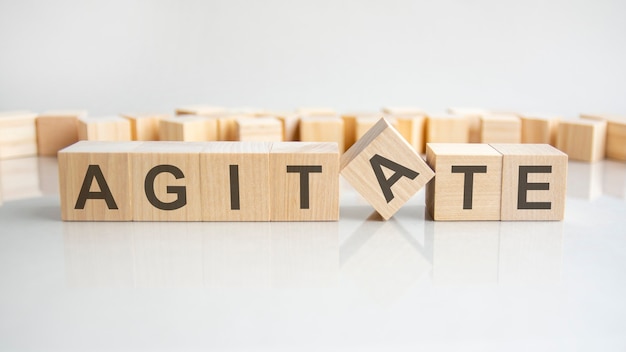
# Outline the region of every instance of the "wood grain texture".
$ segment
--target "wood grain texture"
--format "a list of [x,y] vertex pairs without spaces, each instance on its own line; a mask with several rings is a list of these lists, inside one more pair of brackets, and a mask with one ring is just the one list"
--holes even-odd
[[119,116],[108,116],[104,117],[80,117],[78,120],[78,132],[79,140],[100,141],[131,141],[131,130],[129,121]]
[[576,120],[561,120],[558,127],[556,147],[568,155],[571,160],[576,160],[592,162],[604,159],[605,155],[607,122],[583,119]]
[[458,115],[429,115],[426,122],[426,143],[467,143],[469,140],[469,122],[466,117]]
[[36,132],[35,120],[37,115],[27,111],[9,111],[0,113],[0,159],[16,158],[30,156],[37,155]]
[[283,141],[283,134],[282,123],[277,119],[273,117],[259,117],[255,118],[239,118],[235,120],[236,128],[236,140],[241,141],[254,141],[275,142]]
[[560,118],[562,117],[556,115],[540,114],[521,114],[520,118],[522,126],[522,143],[539,144],[549,144],[555,147],[556,143],[557,130]]
[[399,132],[405,139],[417,152],[421,154],[425,153],[425,129],[426,115],[416,116],[395,115],[395,126]]
[[581,118],[587,119],[598,120],[607,122],[605,153],[607,158],[622,161],[626,161],[626,116],[622,116],[613,114],[581,114]]
[[43,156],[56,156],[58,151],[78,141],[78,119],[87,116],[87,111],[83,110],[69,111],[48,111],[39,115],[36,119],[37,141],[38,155]]
[[330,117],[302,117],[300,123],[300,140],[304,142],[333,142],[337,144],[339,152],[344,153],[344,128],[343,121],[340,117],[332,116]]
[[131,137],[133,141],[159,141],[159,120],[170,118],[171,116],[167,114],[151,113],[127,113],[120,116],[127,119],[130,123],[131,129]]
[[382,117],[387,114],[376,112],[348,112],[341,115],[341,119],[343,120],[344,136],[344,151],[348,149],[356,142],[357,138],[357,118],[376,118],[378,119]]
[[461,107],[452,107],[447,109],[449,113],[455,115],[463,116],[468,120],[469,137],[468,141],[471,143],[481,143],[481,120],[482,116],[489,114],[489,110],[481,108]]
[[216,118],[193,115],[180,115],[178,116],[159,120],[159,140],[164,141],[183,141],[190,142],[213,141],[218,140],[218,122]]
[[487,114],[480,117],[480,137],[481,143],[521,143],[522,133],[521,121],[518,116],[514,115],[496,114]]

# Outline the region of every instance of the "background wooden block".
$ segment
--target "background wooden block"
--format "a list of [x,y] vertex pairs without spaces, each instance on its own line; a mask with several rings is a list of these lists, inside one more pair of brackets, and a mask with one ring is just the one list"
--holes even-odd
[[567,154],[571,160],[578,160],[592,162],[604,159],[605,153],[606,131],[607,125],[606,121],[599,121],[581,119],[577,120],[561,120],[558,127],[556,147]]
[[38,156],[56,156],[58,151],[78,141],[78,118],[87,116],[87,111],[81,110],[76,111],[49,111],[39,115],[36,119],[37,139]]
[[521,123],[520,118],[514,115],[494,114],[485,114],[480,119],[481,123],[480,127],[481,135],[481,143],[521,143]]
[[159,140],[164,141],[186,141],[190,142],[195,141],[214,141],[218,140],[218,123],[217,119],[205,116],[187,115],[180,115],[176,117],[167,118],[159,120]]
[[302,116],[336,116],[337,112],[333,108],[325,107],[301,107],[296,109],[296,113]]
[[292,112],[274,112],[270,111],[267,116],[272,116],[276,118],[280,121],[282,125],[283,135],[283,141],[299,141],[300,131],[300,116]]
[[389,115],[382,116],[380,115],[364,116],[359,116],[356,120],[355,137],[357,141],[363,137],[372,127],[378,123],[383,116],[393,127],[397,129],[397,122],[395,118]]
[[282,123],[277,119],[273,117],[258,117],[256,118],[246,118],[236,119],[235,123],[237,127],[237,134],[236,139],[239,141],[264,141],[269,142],[278,141],[276,142],[282,141],[283,137]]
[[567,176],[568,156],[548,144],[491,144],[491,146],[503,155],[501,213],[501,220],[563,220],[564,216]]
[[190,105],[188,106],[184,106],[176,109],[175,111],[176,115],[212,115],[218,113],[224,113],[228,110],[222,107],[207,105]]
[[344,150],[344,139],[343,120],[340,118],[335,116],[329,117],[321,117],[302,117],[300,124],[300,140],[304,142],[335,142],[338,146],[338,150],[342,153]]
[[339,216],[339,149],[335,143],[299,142],[278,142],[271,145],[270,157],[271,221],[337,221]]
[[36,114],[26,111],[11,111],[0,113],[0,159],[16,158],[36,155],[37,151],[35,122]]
[[133,185],[133,220],[138,221],[202,221],[202,211],[200,178],[200,152],[206,147],[206,143],[186,142],[144,142],[131,153],[131,181]]
[[418,153],[423,154],[425,151],[425,129],[426,117],[425,115],[417,116],[409,116],[400,115],[392,117],[395,118],[395,126],[399,132],[405,139]]
[[119,142],[81,141],[60,151],[58,155],[61,207],[61,215],[63,220],[77,221],[131,221],[133,217],[132,202],[132,187],[140,187],[141,183],[137,182],[131,182],[130,173],[130,160],[129,153],[139,146],[141,142]]
[[581,118],[588,119],[607,121],[607,126],[605,150],[606,156],[608,158],[622,161],[626,161],[626,117],[612,114],[581,114]]
[[38,174],[39,165],[38,164],[38,157],[31,156],[0,160],[0,191],[5,201],[10,201],[37,197],[41,197],[42,195]]
[[418,107],[402,106],[392,106],[388,107],[384,107],[382,108],[382,112],[389,115],[424,115],[426,114],[424,110]]
[[78,119],[78,132],[79,140],[100,141],[131,141],[131,133],[130,122],[122,117],[114,116],[109,116],[107,117],[82,117]]
[[200,166],[202,193],[203,221],[270,221],[269,155],[271,143],[261,142],[216,142],[207,144],[200,155]]
[[556,139],[558,124],[561,117],[559,116],[543,114],[524,114],[520,115],[522,131],[522,143],[541,144],[549,144],[555,147],[556,143]]
[[170,118],[171,116],[167,114],[147,113],[130,113],[120,115],[129,120],[131,128],[131,137],[133,141],[159,141],[159,120]]
[[445,144],[433,143],[426,146],[426,161],[436,174],[435,178],[426,186],[426,207],[434,220],[500,220],[502,171],[502,155],[487,144]]
[[448,109],[448,113],[456,115],[464,116],[468,120],[469,136],[469,143],[480,143],[481,141],[480,133],[481,125],[481,117],[485,115],[490,113],[488,110],[480,108],[457,108],[453,107]]
[[428,115],[426,123],[426,143],[467,143],[469,140],[469,122],[466,117],[458,115]]
[[237,120],[248,119],[252,119],[255,117],[250,115],[234,114],[217,114],[212,116],[217,117],[218,123],[218,140],[223,141],[238,141],[238,129]]
[[433,177],[434,173],[408,142],[384,119],[380,119],[378,123],[350,148],[341,158],[341,173],[346,179],[376,210],[384,219],[388,219]]
[[372,112],[350,112],[340,115],[343,121],[344,137],[344,150],[348,149],[355,143],[357,139],[356,135],[357,123],[357,119],[363,117],[368,118],[380,118],[384,116],[384,113]]

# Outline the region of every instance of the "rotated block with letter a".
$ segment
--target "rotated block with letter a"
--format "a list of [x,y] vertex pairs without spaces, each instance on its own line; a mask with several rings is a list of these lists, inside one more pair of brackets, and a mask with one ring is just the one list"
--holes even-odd
[[392,127],[388,121],[382,118],[341,157],[340,167],[341,173],[352,186],[367,200],[384,219],[389,219],[417,192],[429,181],[433,178],[434,173],[408,142]]

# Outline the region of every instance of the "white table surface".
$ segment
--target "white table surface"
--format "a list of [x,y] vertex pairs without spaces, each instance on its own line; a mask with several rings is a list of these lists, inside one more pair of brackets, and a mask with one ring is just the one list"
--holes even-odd
[[425,219],[423,189],[388,222],[377,221],[372,208],[342,179],[340,222],[270,223],[88,223],[60,221],[56,161],[52,157],[0,161],[3,204],[0,208],[0,351],[221,350],[417,351],[416,347],[427,347],[421,350],[504,351],[626,351],[626,164],[608,161],[591,164],[570,162],[565,222],[435,222]]

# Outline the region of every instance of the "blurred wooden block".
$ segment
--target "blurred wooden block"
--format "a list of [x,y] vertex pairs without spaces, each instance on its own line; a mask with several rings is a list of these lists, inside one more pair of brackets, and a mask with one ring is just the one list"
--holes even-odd
[[424,110],[418,107],[400,106],[392,106],[390,107],[384,107],[382,108],[382,112],[389,115],[416,115],[420,116],[426,114]]
[[521,123],[520,118],[514,115],[492,114],[488,114],[481,116],[481,143],[521,143]]
[[502,181],[501,220],[563,220],[564,215],[566,191],[568,158],[566,154],[547,144],[490,144],[493,148],[503,155],[502,163]]
[[200,152],[206,147],[206,143],[186,142],[143,142],[140,146],[133,150],[131,157],[131,180],[134,186],[132,190],[133,210],[133,220],[138,221],[202,221],[202,212],[200,160]]
[[448,108],[448,112],[451,114],[463,116],[468,120],[469,134],[469,143],[481,143],[481,117],[489,113],[489,111],[485,109],[479,108]]
[[159,120],[170,118],[171,116],[167,114],[143,113],[134,113],[132,114],[122,114],[121,116],[129,120],[131,128],[131,137],[133,141],[159,141]]
[[132,221],[133,213],[131,197],[133,187],[140,187],[141,181],[131,179],[129,153],[139,146],[139,142],[121,142],[81,141],[62,150],[58,154],[61,206],[62,219],[73,221]]
[[131,141],[131,133],[130,122],[122,117],[114,116],[109,116],[107,117],[82,117],[78,119],[78,134],[79,140],[100,141]]
[[282,123],[278,119],[271,117],[258,117],[256,118],[244,118],[236,119],[235,123],[237,127],[237,131],[236,140],[241,141],[266,141],[264,142],[282,141],[283,137]]
[[159,140],[164,141],[186,141],[190,142],[197,141],[214,141],[218,140],[218,120],[214,118],[204,116],[188,115],[180,115],[176,117],[167,118],[159,120]]
[[43,156],[56,156],[58,151],[66,147],[75,143],[79,140],[78,135],[78,119],[87,116],[87,111],[81,110],[76,111],[49,111],[39,115],[36,119],[37,141],[38,155]]
[[11,111],[0,113],[0,159],[16,158],[29,156],[33,156],[37,154],[36,134],[35,120],[37,115],[27,111]]
[[38,197],[42,197],[42,192],[40,186],[38,170],[39,170],[38,157],[34,156],[24,157],[0,160],[0,191],[5,201],[10,201]]
[[568,155],[571,160],[576,160],[592,162],[604,159],[605,155],[606,132],[607,126],[606,121],[599,121],[583,119],[577,120],[563,120],[559,123],[557,135],[556,147]]
[[344,150],[348,149],[356,142],[357,138],[357,119],[362,117],[379,118],[383,117],[384,114],[380,113],[364,112],[351,112],[340,115],[343,121],[344,137]]
[[418,153],[423,154],[425,151],[425,128],[426,118],[425,114],[420,116],[395,116],[395,125],[398,131],[405,139]]
[[380,119],[384,117],[393,127],[397,129],[397,122],[395,118],[391,116],[381,116],[379,113],[378,115],[366,116],[361,116],[356,119],[355,137],[357,141],[363,137],[374,125],[380,121]]
[[558,124],[561,117],[557,116],[542,114],[522,114],[520,117],[521,121],[522,135],[521,143],[540,144],[549,144],[555,147]]
[[426,143],[467,143],[469,140],[469,122],[466,117],[458,115],[429,115],[426,122]]
[[278,142],[271,145],[270,157],[271,221],[337,221],[339,216],[339,150],[336,144],[332,143],[302,142]]
[[626,161],[626,117],[610,114],[581,114],[581,118],[588,119],[607,121],[606,144],[605,149],[606,157],[612,159],[623,161]]
[[248,115],[243,115],[218,114],[214,115],[217,119],[218,123],[218,140],[223,141],[238,141],[238,129],[237,120],[246,119],[252,119],[255,117]]
[[301,107],[297,109],[296,108],[296,113],[302,116],[336,116],[337,112],[333,108],[325,107]]
[[203,217],[203,221],[270,221],[269,155],[271,143],[261,142],[216,142],[207,144],[200,155]]
[[294,113],[286,112],[270,112],[268,116],[274,116],[280,121],[282,125],[283,135],[283,141],[299,141],[300,131],[300,116]]
[[218,113],[224,113],[228,110],[226,108],[208,105],[190,105],[188,106],[184,106],[176,109],[175,111],[176,115],[212,115]]
[[434,173],[417,153],[413,147],[395,130],[387,120],[381,118],[378,123],[373,127],[342,156],[340,165],[341,173],[346,179],[378,212],[385,219],[391,218],[399,209],[403,205],[433,177]]
[[502,155],[487,144],[447,144],[433,143],[426,146],[426,161],[436,174],[435,178],[426,186],[426,207],[434,220],[500,220],[502,173]]
[[300,124],[300,140],[304,142],[333,142],[337,143],[338,149],[341,153],[344,151],[344,139],[343,120],[338,117],[302,117]]

